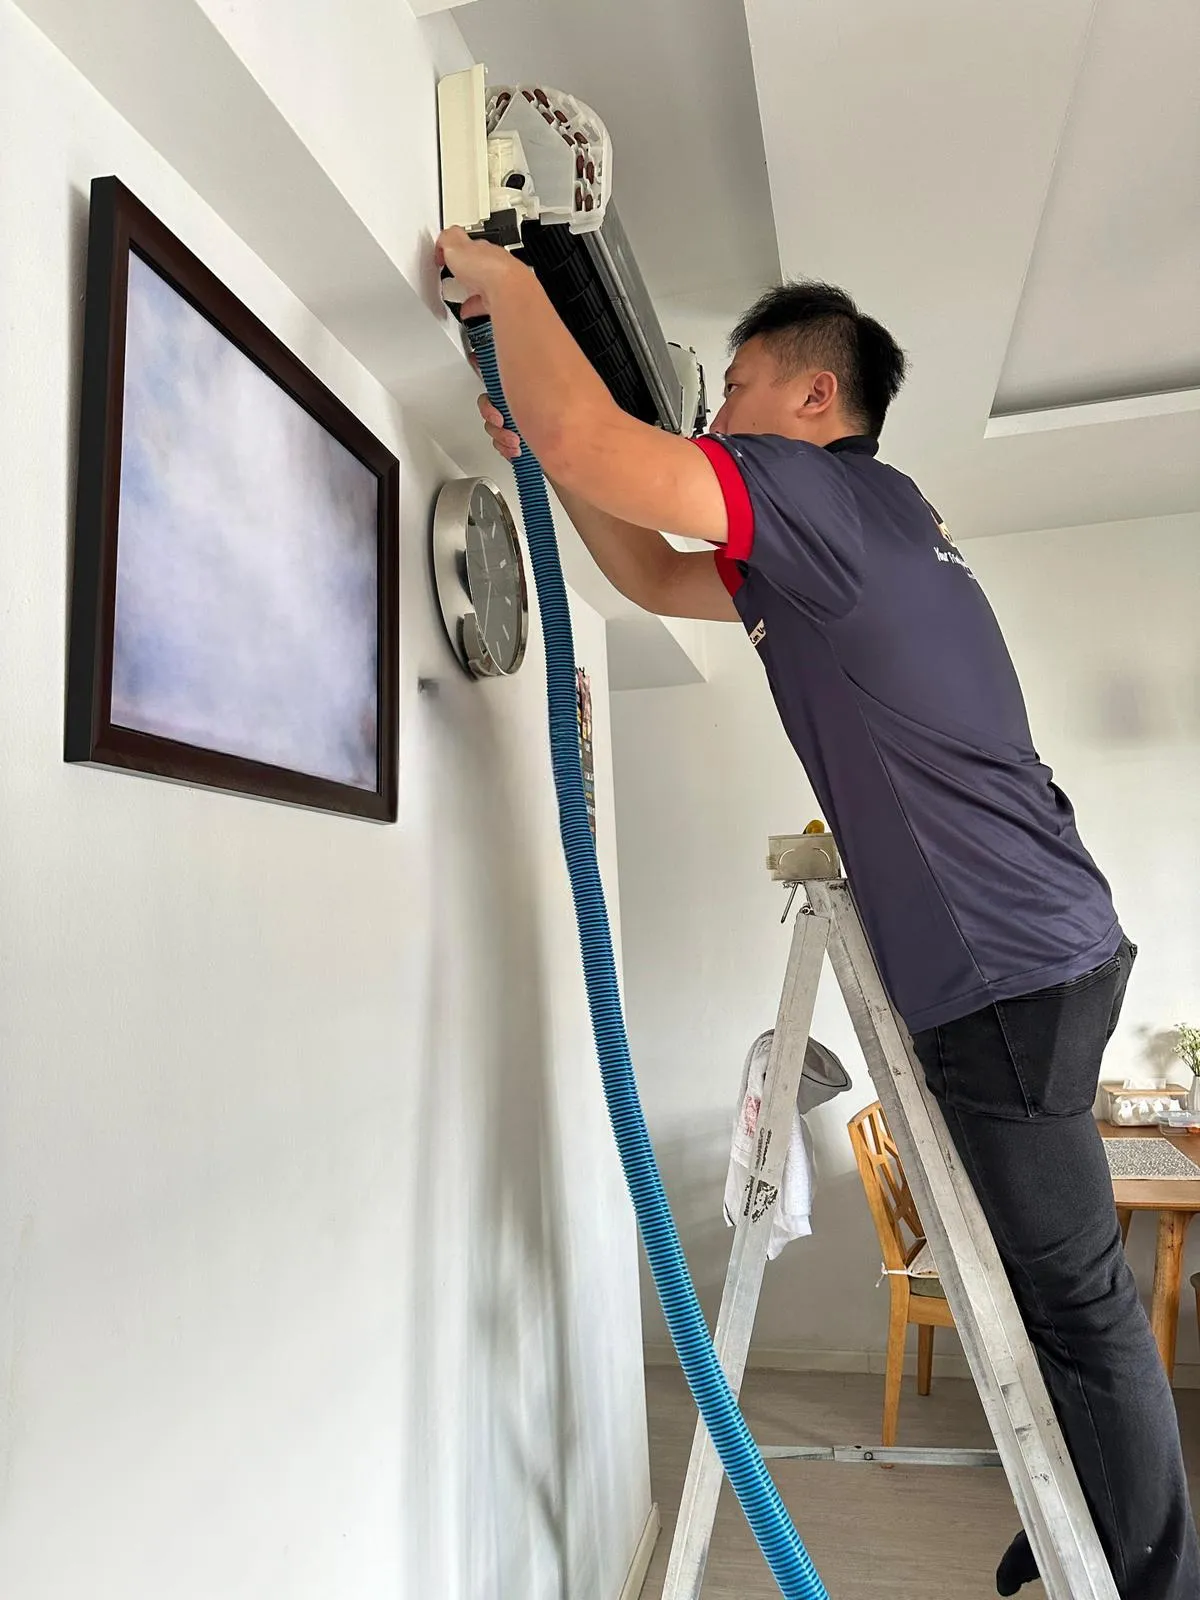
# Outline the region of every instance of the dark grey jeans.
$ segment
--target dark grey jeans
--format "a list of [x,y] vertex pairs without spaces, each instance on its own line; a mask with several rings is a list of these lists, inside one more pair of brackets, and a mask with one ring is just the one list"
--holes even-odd
[[1000,1003],[914,1038],[916,1052],[989,1221],[1123,1600],[1200,1600],[1200,1548],[1191,1511],[1173,1397],[1123,1250],[1108,1166],[1092,1111],[1104,1049],[1116,1025],[1136,950],[1127,940],[1111,961],[1072,983]]

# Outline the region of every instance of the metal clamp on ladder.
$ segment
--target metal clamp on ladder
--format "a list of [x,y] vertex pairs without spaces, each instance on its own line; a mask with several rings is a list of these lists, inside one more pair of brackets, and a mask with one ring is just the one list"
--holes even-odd
[[[822,967],[828,953],[875,1088],[900,1152],[942,1284],[997,1448],[995,1452],[850,1447],[765,1447],[763,1457],[873,1464],[1003,1465],[1050,1600],[1118,1600],[1115,1586],[990,1231],[912,1050],[908,1034],[886,995],[831,836],[815,825],[804,834],[771,838],[768,868],[775,879],[807,897],[796,920],[765,1085],[748,1198],[735,1233],[715,1335],[716,1351],[735,1394],[744,1374],[767,1255],[772,1208],[753,1203],[760,1190],[780,1188],[790,1128]],[[721,1466],[702,1423],[697,1424],[662,1600],[699,1600],[721,1483]]]

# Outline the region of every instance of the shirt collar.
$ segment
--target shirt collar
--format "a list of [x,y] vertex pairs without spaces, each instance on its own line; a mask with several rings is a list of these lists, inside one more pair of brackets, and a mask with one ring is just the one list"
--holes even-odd
[[879,444],[876,438],[866,435],[853,435],[842,437],[831,442],[824,448],[833,452],[844,452],[861,453],[872,457],[878,454]]

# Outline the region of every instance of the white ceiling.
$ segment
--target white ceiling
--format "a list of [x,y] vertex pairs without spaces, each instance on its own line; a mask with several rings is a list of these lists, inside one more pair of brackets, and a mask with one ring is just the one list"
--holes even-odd
[[993,407],[999,413],[1200,385],[1200,4],[1195,0],[1099,0]]
[[606,120],[614,140],[617,202],[668,332],[695,344],[719,379],[723,336],[756,290],[782,272],[838,281],[890,327],[911,355],[911,377],[889,420],[882,453],[916,476],[960,537],[1139,518],[1200,508],[1200,411],[1091,423],[1074,414],[1034,417],[1040,431],[986,436],[992,414],[1200,384],[1200,248],[1195,210],[1200,181],[1194,86],[1200,79],[1200,6],[1186,0],[904,0],[610,0],[603,11],[580,0],[477,0],[455,11],[468,43],[496,78],[542,78],[589,101]]
[[610,0],[604,7],[578,0],[477,0],[456,10],[455,17],[476,58],[487,66],[491,83],[536,80],[577,96],[600,114],[613,139],[615,200],[654,298],[727,289],[732,303],[778,277],[779,266],[742,0]]

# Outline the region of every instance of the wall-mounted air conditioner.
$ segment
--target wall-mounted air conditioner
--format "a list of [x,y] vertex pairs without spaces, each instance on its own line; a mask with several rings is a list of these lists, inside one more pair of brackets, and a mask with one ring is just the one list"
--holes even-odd
[[666,340],[613,203],[611,142],[603,124],[591,109],[571,96],[542,86],[487,87],[485,69],[480,65],[440,80],[439,101],[443,221],[512,248],[535,272],[559,314],[622,408],[644,421],[684,435],[703,431],[707,417],[703,375],[694,353]]

